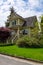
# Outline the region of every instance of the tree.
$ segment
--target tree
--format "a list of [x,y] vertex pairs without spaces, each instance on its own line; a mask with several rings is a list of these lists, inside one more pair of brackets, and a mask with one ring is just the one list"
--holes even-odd
[[13,7],[11,7],[10,10],[10,14],[7,18],[6,27],[9,27],[10,26],[10,22],[13,21],[14,21],[14,17],[16,14],[16,13]]
[[43,15],[40,16],[41,22],[40,21],[41,30],[42,35],[43,33]]
[[38,22],[39,21],[35,22],[35,26],[34,27],[31,31],[31,33],[33,36],[37,36],[39,32],[39,29]]
[[11,13],[9,14],[16,14],[15,9],[12,7],[11,6],[10,11]]
[[15,10],[12,6],[10,9],[10,15],[8,17],[7,21],[13,21],[14,19],[14,17],[16,14]]

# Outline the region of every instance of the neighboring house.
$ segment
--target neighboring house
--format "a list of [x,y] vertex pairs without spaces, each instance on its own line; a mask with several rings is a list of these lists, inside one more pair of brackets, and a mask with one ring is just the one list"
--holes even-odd
[[12,35],[18,35],[18,38],[23,35],[29,34],[28,35],[30,36],[31,29],[34,28],[35,24],[36,21],[37,23],[37,17],[35,16],[30,17],[26,18],[24,18],[14,12],[13,7],[11,10],[10,16],[9,14],[6,24],[6,27],[11,29],[12,31]]

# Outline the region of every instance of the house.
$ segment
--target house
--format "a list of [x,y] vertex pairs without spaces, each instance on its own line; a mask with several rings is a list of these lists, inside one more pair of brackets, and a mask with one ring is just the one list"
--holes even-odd
[[7,28],[9,28],[13,31],[10,33],[14,36],[17,35],[18,37],[18,38],[22,36],[23,35],[24,35],[28,34],[30,37],[31,29],[34,28],[35,24],[36,21],[37,23],[37,17],[35,16],[24,18],[19,15],[15,12],[14,13],[14,9],[12,7],[11,10],[10,15],[9,15],[6,23],[5,23]]

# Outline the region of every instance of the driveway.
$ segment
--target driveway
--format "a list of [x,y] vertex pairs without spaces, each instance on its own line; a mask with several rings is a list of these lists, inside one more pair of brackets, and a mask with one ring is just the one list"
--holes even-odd
[[4,55],[1,55],[0,53],[0,65],[43,65],[43,64],[33,62],[20,59],[8,56]]

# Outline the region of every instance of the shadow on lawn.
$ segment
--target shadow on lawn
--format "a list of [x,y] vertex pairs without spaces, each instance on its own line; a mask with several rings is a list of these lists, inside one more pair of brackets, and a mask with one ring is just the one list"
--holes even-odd
[[[16,44],[9,43],[9,44],[4,43],[0,43],[0,47],[8,46],[12,46]],[[43,46],[41,47],[36,46],[36,47],[31,46],[30,48],[30,46],[24,47],[26,46],[22,47],[15,45],[19,48],[28,48],[26,49],[31,48],[38,48],[36,49],[41,48],[43,48]]]

